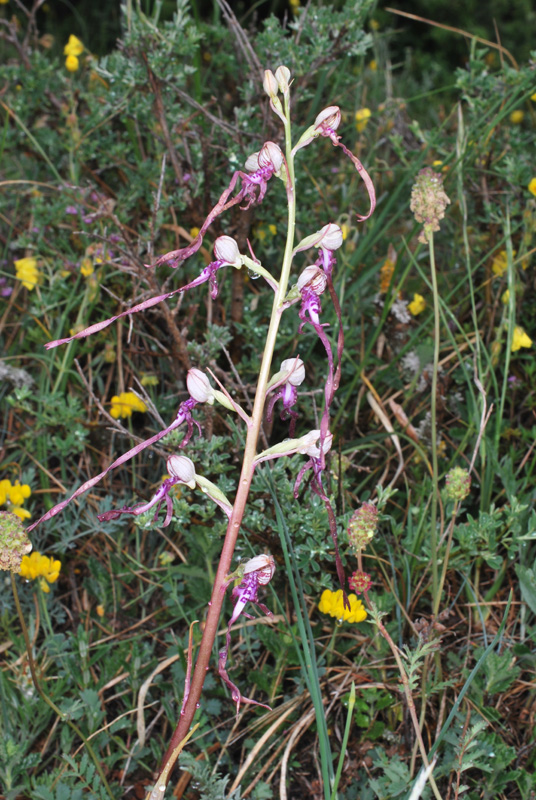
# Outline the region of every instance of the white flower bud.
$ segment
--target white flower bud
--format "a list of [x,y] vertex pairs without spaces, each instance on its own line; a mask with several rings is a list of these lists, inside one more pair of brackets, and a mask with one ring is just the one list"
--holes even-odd
[[260,167],[272,167],[276,175],[278,174],[283,162],[283,154],[279,146],[273,142],[269,141],[263,145],[258,156],[258,162]]
[[275,571],[275,562],[273,556],[265,554],[261,554],[248,560],[243,566],[243,574],[246,575],[254,572],[258,573],[258,581],[261,585],[265,585],[269,583]]
[[188,458],[184,456],[173,455],[167,458],[167,470],[171,477],[178,478],[180,482],[194,489],[196,484],[196,474],[193,462]]
[[290,358],[281,362],[280,372],[288,372],[290,373],[286,381],[293,386],[299,386],[305,379],[305,367],[303,361],[299,358]]
[[192,368],[188,371],[186,381],[189,394],[197,402],[202,403],[206,402],[211,406],[214,402],[214,391],[206,375],[200,370],[196,368]]
[[310,265],[303,270],[298,278],[297,285],[299,291],[302,291],[306,287],[311,289],[316,295],[320,295],[325,291],[327,284],[327,277],[322,269],[315,265]]
[[323,125],[335,130],[339,127],[341,120],[341,114],[339,106],[331,106],[322,110],[315,119],[314,126],[316,128],[323,124]]
[[263,86],[265,93],[271,98],[275,97],[278,93],[278,81],[271,70],[264,70]]
[[214,245],[214,253],[216,260],[226,262],[232,265],[241,264],[241,256],[236,242],[231,236],[224,235],[217,238]]
[[332,251],[338,249],[343,244],[343,236],[341,228],[336,223],[329,223],[320,230],[321,237],[322,237],[317,246]]
[[282,93],[285,94],[289,91],[289,82],[291,74],[289,69],[285,66],[279,66],[276,70],[275,74],[275,78],[277,82],[279,88]]

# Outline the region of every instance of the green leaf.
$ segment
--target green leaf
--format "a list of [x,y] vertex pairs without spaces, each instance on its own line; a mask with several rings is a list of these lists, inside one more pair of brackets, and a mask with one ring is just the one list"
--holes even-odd
[[532,612],[536,614],[536,576],[533,568],[528,568],[521,565],[515,565],[515,570],[518,578],[523,599],[528,605]]

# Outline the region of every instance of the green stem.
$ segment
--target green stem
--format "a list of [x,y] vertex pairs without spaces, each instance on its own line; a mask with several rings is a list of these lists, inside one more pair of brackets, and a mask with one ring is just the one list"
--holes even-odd
[[16,607],[25,643],[32,680],[35,688],[41,698],[58,716],[62,721],[66,722],[75,733],[83,742],[92,760],[101,779],[106,792],[110,799],[114,800],[114,796],[106,779],[99,759],[88,739],[84,735],[80,729],[68,718],[44,692],[38,680],[32,653],[32,648],[28,632],[19,598],[14,574],[11,572],[11,584]]
[[348,706],[348,711],[345,729],[341,746],[341,751],[332,791],[331,800],[336,800],[337,796],[337,788],[341,777],[348,740],[353,717],[353,711],[355,704],[356,696],[355,683],[352,682]]
[[297,650],[307,686],[309,690],[315,711],[317,725],[323,787],[325,800],[330,800],[330,789],[333,779],[333,762],[330,745],[317,665],[315,643],[307,610],[304,599],[305,594],[290,535],[281,507],[278,501],[275,488],[270,471],[266,469],[265,474],[274,505],[282,549],[285,562],[286,573],[289,577],[289,584],[296,614],[297,624],[300,635],[299,642],[302,652]]
[[432,569],[432,585],[433,609],[434,617],[438,612],[440,600],[438,588],[437,520],[437,508],[439,492],[438,482],[437,431],[437,394],[440,339],[440,313],[434,250],[433,233],[429,235],[429,251],[433,296],[434,318],[434,342],[431,399],[431,432],[432,466],[433,473],[432,477],[433,487],[431,510],[431,523],[430,538]]

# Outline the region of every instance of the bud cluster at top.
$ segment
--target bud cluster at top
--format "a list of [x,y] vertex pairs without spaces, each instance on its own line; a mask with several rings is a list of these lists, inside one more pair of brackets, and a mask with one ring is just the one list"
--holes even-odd
[[349,521],[347,531],[350,546],[357,552],[361,551],[372,539],[376,532],[378,524],[378,511],[375,505],[371,503],[363,503],[361,507],[355,511]]
[[469,494],[471,486],[471,478],[467,470],[461,467],[454,467],[447,473],[446,480],[446,494],[449,499],[460,501],[464,500]]
[[439,222],[445,215],[445,210],[450,201],[443,189],[443,176],[428,167],[420,171],[412,188],[410,208],[414,215],[417,222],[425,224],[418,238],[421,242],[426,244],[430,239],[431,234],[440,229]]

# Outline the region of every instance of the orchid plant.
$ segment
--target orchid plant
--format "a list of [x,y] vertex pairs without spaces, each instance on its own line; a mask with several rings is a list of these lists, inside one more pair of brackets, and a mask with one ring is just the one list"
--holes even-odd
[[[205,220],[194,240],[187,246],[160,256],[150,268],[166,265],[176,268],[198,251],[213,221],[227,210],[239,204],[243,210],[261,202],[274,178],[282,182],[286,191],[288,220],[285,252],[278,277],[263,266],[249,245],[249,256],[240,252],[237,242],[228,235],[219,236],[214,243],[214,260],[200,272],[197,278],[179,288],[151,298],[67,338],[47,343],[49,349],[96,333],[117,320],[145,310],[208,282],[212,297],[217,297],[222,267],[245,268],[266,281],[274,296],[252,411],[248,414],[211,372],[209,376],[194,367],[187,374],[188,399],[180,404],[176,417],[168,426],[115,459],[106,469],[90,479],[29,527],[29,531],[60,513],[72,501],[90,489],[112,471],[181,426],[187,429],[179,447],[183,449],[190,443],[195,431],[202,432],[195,416],[197,405],[217,403],[242,420],[246,433],[241,472],[236,495],[232,503],[214,483],[197,474],[192,459],[175,453],[167,459],[168,476],[148,503],[122,507],[100,514],[99,520],[111,520],[126,514],[135,516],[154,509],[154,521],[157,525],[161,507],[165,504],[164,526],[169,525],[173,516],[171,489],[179,483],[200,490],[213,500],[229,519],[195,665],[189,652],[186,684],[179,720],[162,763],[160,775],[149,798],[155,800],[164,796],[169,775],[187,735],[199,703],[217,632],[226,590],[235,581],[232,597],[235,604],[228,625],[225,645],[218,655],[219,674],[230,690],[238,712],[241,703],[263,704],[245,697],[229,677],[226,668],[233,625],[249,604],[256,604],[266,616],[271,613],[258,599],[259,588],[269,583],[276,567],[270,553],[258,554],[232,572],[231,566],[255,468],[266,461],[295,454],[307,457],[296,478],[294,493],[297,498],[304,473],[311,472],[310,486],[325,504],[335,551],[337,571],[346,604],[345,578],[337,546],[337,523],[325,485],[326,456],[334,439],[330,430],[330,410],[340,379],[344,339],[339,302],[333,281],[335,253],[343,241],[341,228],[332,222],[295,243],[296,192],[295,162],[299,152],[324,136],[351,159],[363,180],[368,194],[369,210],[357,220],[364,221],[373,213],[376,204],[373,182],[357,157],[346,148],[337,132],[342,116],[337,105],[324,109],[293,144],[291,128],[290,71],[283,65],[274,72],[265,70],[263,85],[272,109],[284,126],[284,149],[271,140],[246,159],[245,170],[234,172],[229,184]],[[306,377],[306,367],[298,355],[284,360],[276,373],[270,375],[281,315],[297,304],[300,333],[310,327],[318,337],[326,353],[327,365],[323,409],[319,428],[297,436],[299,388]],[[289,421],[289,438],[258,453],[257,447],[263,418],[271,419],[277,404],[282,419]],[[322,316],[322,304],[327,293],[339,320],[334,347]],[[291,284],[291,271],[297,255],[317,249],[318,253]]]

